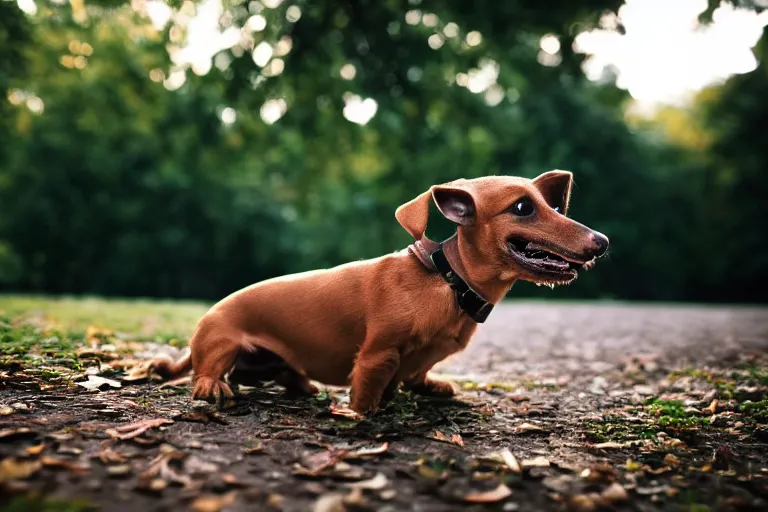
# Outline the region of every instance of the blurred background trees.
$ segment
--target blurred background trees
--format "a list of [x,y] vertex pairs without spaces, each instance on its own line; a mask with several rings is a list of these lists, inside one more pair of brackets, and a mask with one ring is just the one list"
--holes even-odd
[[[755,283],[768,282],[768,242],[765,233],[768,151],[763,127],[768,125],[768,71],[765,33],[755,50],[759,68],[702,91],[688,109],[669,107],[649,118],[628,115],[629,96],[610,77],[590,82],[582,72],[583,55],[572,51],[575,36],[594,27],[622,30],[610,17],[623,3],[615,0],[500,1],[462,0],[270,0],[215,3],[100,0],[0,2],[0,290],[216,299],[247,284],[276,275],[332,265],[398,250],[410,240],[394,219],[394,209],[435,183],[490,174],[533,176],[552,168],[572,169],[576,177],[571,216],[611,236],[611,257],[571,286],[551,291],[518,284],[514,296],[716,301],[766,301]],[[429,233],[446,236],[451,228],[437,218]],[[720,2],[710,1],[704,20]],[[761,2],[743,3],[759,11]],[[193,37],[209,28],[208,38]]]

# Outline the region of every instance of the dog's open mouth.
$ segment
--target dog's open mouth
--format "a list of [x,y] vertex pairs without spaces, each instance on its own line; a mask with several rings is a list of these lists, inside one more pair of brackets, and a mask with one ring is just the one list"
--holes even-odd
[[509,251],[513,258],[523,267],[544,283],[567,283],[576,278],[578,270],[592,266],[592,261],[579,261],[572,258],[567,259],[562,256],[542,247],[541,245],[526,241],[522,239],[513,238],[508,240]]

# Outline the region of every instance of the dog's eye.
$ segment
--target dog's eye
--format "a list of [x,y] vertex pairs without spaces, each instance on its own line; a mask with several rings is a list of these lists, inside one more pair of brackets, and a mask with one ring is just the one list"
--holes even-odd
[[534,213],[534,206],[531,200],[527,197],[521,199],[514,203],[512,207],[512,211],[515,215],[520,216],[528,216]]

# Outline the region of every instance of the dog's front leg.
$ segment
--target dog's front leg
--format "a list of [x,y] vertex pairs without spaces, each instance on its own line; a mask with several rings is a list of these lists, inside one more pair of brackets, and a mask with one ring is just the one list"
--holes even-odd
[[400,365],[400,353],[395,347],[382,350],[363,350],[358,356],[353,370],[351,382],[351,395],[350,400],[351,408],[360,414],[375,412],[382,400],[384,393],[392,381]]

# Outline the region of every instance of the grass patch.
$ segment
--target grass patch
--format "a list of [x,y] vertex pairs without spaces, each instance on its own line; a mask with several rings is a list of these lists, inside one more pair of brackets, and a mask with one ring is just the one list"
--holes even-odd
[[0,512],[28,512],[32,511],[39,512],[82,512],[96,510],[90,503],[85,500],[58,500],[36,496],[23,496],[15,498],[6,504],[0,507]]
[[534,380],[528,380],[509,382],[501,382],[479,383],[471,381],[460,382],[462,389],[466,391],[487,391],[485,392],[499,391],[507,393],[522,389],[529,391],[540,389],[544,389],[552,391],[559,389],[559,386],[554,383]]
[[209,304],[198,302],[147,300],[128,300],[10,295],[0,295],[0,327],[5,323],[26,323],[36,325],[42,325],[67,333],[85,333],[90,326],[107,327],[115,331],[134,334],[145,337],[157,337],[163,339],[179,338],[186,339],[191,335],[198,321],[209,308]]
[[584,424],[589,440],[595,442],[624,441],[653,438],[659,430],[653,427],[655,426],[644,423],[632,422],[626,418],[618,417],[606,417],[603,422],[591,421],[586,421]]
[[702,417],[697,413],[686,411],[686,407],[681,401],[673,400],[660,400],[653,398],[646,401],[646,407],[649,413],[655,418],[654,423],[661,427],[690,428],[697,427],[708,424],[708,420]]
[[756,402],[745,401],[740,407],[744,416],[758,423],[768,423],[768,400],[764,400]]

